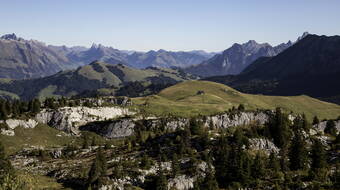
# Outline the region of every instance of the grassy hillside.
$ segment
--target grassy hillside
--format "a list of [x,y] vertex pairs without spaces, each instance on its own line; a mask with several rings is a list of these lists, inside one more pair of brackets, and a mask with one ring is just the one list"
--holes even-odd
[[[273,109],[276,107],[281,107],[287,111],[292,111],[296,113],[305,113],[309,119],[316,115],[321,119],[330,118],[335,118],[340,116],[340,106],[335,104],[324,102],[304,95],[300,96],[291,96],[287,97],[281,96],[274,96],[254,95],[242,93],[225,85],[217,83],[205,81],[186,81],[165,89],[161,91],[158,95],[154,95],[146,97],[137,98],[133,99],[134,103],[138,105],[148,113],[151,113],[156,115],[171,114],[182,116],[206,115],[225,111],[234,106],[236,107],[240,104],[244,104],[247,109]],[[198,93],[199,91],[203,91],[203,93]]]
[[[48,77],[26,80],[16,80],[10,81],[0,80],[0,96],[11,97],[24,99],[27,100],[37,97],[43,99],[46,97],[72,96],[92,92],[98,92],[99,89],[110,89],[108,90],[109,95],[114,94],[119,89],[126,86],[131,83],[140,83],[140,87],[139,90],[142,91],[150,85],[169,86],[182,81],[191,79],[194,77],[177,70],[169,69],[147,68],[149,69],[136,69],[120,64],[115,65],[98,62],[94,62],[90,64],[71,71],[64,71]],[[128,92],[133,91],[135,87],[129,87]],[[119,95],[130,95],[122,93]]]

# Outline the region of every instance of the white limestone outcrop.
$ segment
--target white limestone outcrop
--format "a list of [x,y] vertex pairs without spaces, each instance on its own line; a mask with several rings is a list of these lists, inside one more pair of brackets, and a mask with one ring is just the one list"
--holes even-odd
[[269,118],[268,114],[267,114],[263,112],[239,112],[241,113],[231,114],[229,113],[207,117],[207,119],[204,124],[206,127],[221,128],[225,128],[251,124],[252,122],[256,122],[260,124],[263,124],[267,122]]
[[50,125],[50,126],[63,131],[74,134],[79,134],[79,127],[88,123],[98,121],[103,121],[115,118],[134,114],[134,113],[125,108],[117,107],[98,107],[94,108],[86,107],[64,107],[56,110],[49,110],[45,109],[36,115],[36,120],[39,122]]

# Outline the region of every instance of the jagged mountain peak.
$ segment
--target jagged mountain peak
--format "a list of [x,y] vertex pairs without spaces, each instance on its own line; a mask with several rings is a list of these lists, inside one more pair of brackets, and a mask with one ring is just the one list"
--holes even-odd
[[306,36],[310,35],[310,33],[306,31],[302,34],[302,35],[298,37],[297,41],[299,41],[306,37]]
[[11,33],[13,34],[6,34],[0,37],[1,39],[10,40],[16,40],[21,39],[17,37],[15,33]]
[[238,74],[245,68],[258,58],[264,56],[274,56],[278,54],[290,46],[291,46],[291,42],[286,44],[284,43],[274,47],[267,43],[259,43],[254,40],[249,40],[249,41],[241,44],[235,43],[229,48],[223,51],[222,54],[218,54],[208,60],[205,61],[198,65],[189,67],[185,69],[187,72],[198,75],[204,77],[223,75],[232,74]]

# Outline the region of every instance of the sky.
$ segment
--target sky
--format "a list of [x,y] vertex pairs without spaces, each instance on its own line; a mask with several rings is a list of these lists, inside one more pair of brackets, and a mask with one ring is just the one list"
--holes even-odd
[[14,33],[26,39],[35,39],[52,45],[83,46],[90,47],[92,43],[101,44],[124,50],[135,50],[142,51],[163,49],[175,51],[203,50],[208,51],[221,51],[229,47],[234,43],[243,43],[249,40],[255,40],[261,43],[267,42],[274,45],[291,40],[295,40],[306,31],[310,33],[322,35],[340,35],[340,0],[206,0],[66,0],[0,0],[0,35]]

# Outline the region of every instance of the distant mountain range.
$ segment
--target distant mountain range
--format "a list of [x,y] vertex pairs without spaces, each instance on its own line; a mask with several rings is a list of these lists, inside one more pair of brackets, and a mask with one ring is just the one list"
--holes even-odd
[[78,46],[72,47],[47,45],[41,42],[34,40],[26,40],[22,38],[18,38],[15,34],[8,34],[0,37],[0,78],[22,79],[43,77],[51,75],[63,70],[76,68],[90,63],[97,60],[111,64],[122,64],[137,68],[145,68],[150,66],[167,68],[174,67],[186,67],[192,65],[198,64],[214,55],[213,53],[207,53],[201,50],[186,52],[181,51],[177,52],[166,51],[164,50],[144,52],[127,51],[123,51],[109,47],[94,44],[89,48]]
[[[244,70],[248,66],[253,62],[260,57],[267,56],[274,56],[280,53],[292,45],[293,44],[290,40],[286,43],[283,43],[276,46],[272,46],[268,43],[264,43],[260,44],[253,40],[250,40],[246,43],[240,44],[236,43],[229,48],[207,60],[197,65],[193,65],[185,69],[185,71],[199,76],[204,77],[216,76],[234,74],[238,74]],[[305,37],[309,32],[305,32],[302,36],[299,37],[297,41]]]
[[15,79],[30,78],[35,78],[50,75],[62,70],[73,68],[77,67],[78,65],[69,61],[65,54],[59,53],[50,48],[43,43],[33,40],[26,40],[19,38],[14,34],[4,35],[5,36],[0,37],[0,78],[11,78]]
[[12,98],[31,99],[36,97],[40,98],[51,97],[69,96],[106,95],[119,95],[140,96],[147,95],[151,93],[155,93],[164,88],[182,81],[195,79],[197,78],[177,70],[162,68],[156,68],[152,67],[145,69],[135,69],[122,64],[117,64],[113,65],[100,62],[94,62],[90,64],[80,67],[75,70],[62,71],[56,74],[42,78],[21,80],[4,80],[0,82],[0,96],[6,98]]
[[271,57],[262,57],[258,59],[244,70],[241,74],[234,76],[222,76],[207,78],[207,80],[224,83],[244,92],[251,93],[275,95],[299,95],[304,94],[333,102],[340,103],[340,87],[339,83],[340,79],[340,36],[329,36],[307,35],[296,43],[278,55]]

